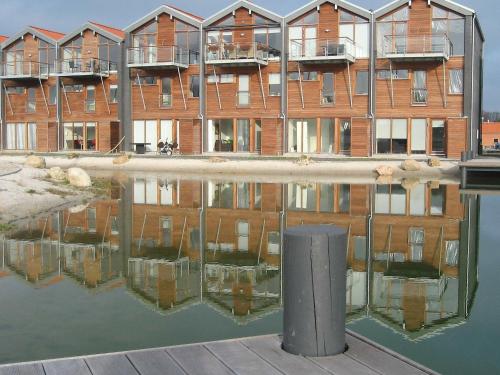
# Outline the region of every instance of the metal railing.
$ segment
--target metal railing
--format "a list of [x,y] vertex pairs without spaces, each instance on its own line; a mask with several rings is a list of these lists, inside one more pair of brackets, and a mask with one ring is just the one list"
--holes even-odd
[[384,36],[383,54],[384,56],[391,55],[409,55],[414,54],[424,55],[435,54],[442,55],[445,57],[449,57],[452,52],[452,43],[446,35],[404,35],[400,36],[390,35]]
[[250,106],[250,92],[248,91],[238,91],[236,94],[236,105],[239,107],[246,107]]
[[159,107],[162,108],[170,108],[172,105],[172,95],[170,94],[160,94],[159,97]]
[[55,70],[57,74],[69,74],[73,75],[84,74],[92,74],[109,75],[111,68],[112,64],[110,61],[94,58],[88,57],[90,58],[81,58],[63,59],[56,62],[56,68]]
[[323,58],[327,59],[340,58],[348,59],[352,60],[356,58],[355,43],[350,38],[344,37],[334,39],[328,39],[330,40],[316,38],[296,39],[291,39],[289,42],[289,59],[292,60],[308,58]]
[[206,46],[206,62],[221,61],[255,60],[267,61],[269,57],[269,53],[270,47],[264,44],[256,42],[242,43],[211,43]]
[[154,65],[156,64],[189,65],[189,57],[190,51],[181,47],[173,46],[147,46],[145,47],[140,47],[128,48],[127,55],[127,61],[129,65],[147,65],[149,64]]
[[14,78],[19,77],[29,77],[36,78],[47,77],[49,74],[49,64],[36,61],[28,61],[22,60],[15,62],[11,63],[7,62],[1,64],[1,71],[0,76],[5,77],[10,77]]
[[428,98],[428,90],[423,88],[413,88],[412,91],[412,104],[420,105],[424,105],[427,104]]

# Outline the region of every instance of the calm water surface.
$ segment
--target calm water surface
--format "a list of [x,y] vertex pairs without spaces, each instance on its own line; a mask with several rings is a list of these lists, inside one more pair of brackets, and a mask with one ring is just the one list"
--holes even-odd
[[458,185],[435,182],[382,185],[291,183],[286,184],[180,180],[151,177],[132,177],[127,180],[111,181],[107,196],[86,206],[77,207],[33,220],[0,237],[0,363],[4,363],[155,347],[280,332],[282,328],[281,259],[281,238],[285,227],[309,224],[335,224],[348,229],[347,311],[348,327],[444,374],[500,374],[498,351],[500,304],[500,197],[461,194]]

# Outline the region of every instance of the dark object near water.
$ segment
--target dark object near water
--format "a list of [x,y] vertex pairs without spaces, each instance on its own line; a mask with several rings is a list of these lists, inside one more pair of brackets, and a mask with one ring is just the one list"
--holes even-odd
[[303,226],[286,229],[284,233],[283,270],[284,323],[283,338],[283,350],[293,354],[316,357],[336,355],[345,351],[345,312],[346,290],[346,255],[347,235],[344,229],[329,225]]

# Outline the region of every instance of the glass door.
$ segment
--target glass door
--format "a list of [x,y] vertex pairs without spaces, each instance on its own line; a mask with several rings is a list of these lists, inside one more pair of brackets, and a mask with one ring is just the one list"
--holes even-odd
[[351,153],[351,121],[348,119],[344,119],[340,120],[340,126],[339,137],[340,135],[339,144],[339,150],[341,154],[348,155]]
[[86,150],[90,150],[93,151],[97,149],[96,124],[95,122],[89,122],[87,123],[86,124],[86,143],[85,141],[86,146]]
[[28,148],[31,150],[36,150],[37,146],[37,127],[36,123],[29,123],[28,126]]
[[305,56],[310,57],[316,56],[317,36],[317,31],[316,27],[306,27],[304,33],[305,43]]
[[413,119],[411,125],[411,154],[426,154],[426,137],[427,121],[424,119]]
[[171,120],[161,120],[160,127],[160,140],[164,142],[171,143],[173,143],[174,138],[173,137],[173,121]]
[[146,145],[146,151],[150,152],[155,151],[156,151],[158,142],[157,135],[157,121],[155,120],[149,120],[145,122],[147,123],[145,128],[146,132],[145,139],[146,139],[145,143],[149,143],[149,145]]
[[237,151],[248,152],[250,151],[250,123],[248,119],[240,119],[238,120],[237,121]]
[[432,154],[437,155],[445,155],[445,143],[446,139],[445,128],[445,120],[432,120]]

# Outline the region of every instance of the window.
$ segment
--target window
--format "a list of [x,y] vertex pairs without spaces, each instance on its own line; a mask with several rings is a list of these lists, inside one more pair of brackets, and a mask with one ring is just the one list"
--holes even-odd
[[171,107],[172,105],[172,79],[167,77],[163,77],[161,81],[162,85],[161,87],[160,102],[160,107],[162,108]]
[[63,132],[64,150],[96,150],[97,142],[97,127],[95,122],[89,122],[85,123],[81,122],[75,122],[73,123],[69,122],[63,124]]
[[443,215],[444,211],[445,195],[445,186],[440,186],[439,188],[431,190],[431,215]]
[[358,71],[356,77],[356,95],[367,95],[368,93],[369,79],[368,71]]
[[[354,15],[342,10],[340,12],[340,22],[339,35],[340,43],[344,44],[345,52],[358,58],[369,58],[369,23],[367,19]],[[355,52],[351,43],[354,43],[355,48]]]
[[228,152],[234,151],[234,134],[233,119],[218,119],[216,120],[208,120],[208,141],[209,151]]
[[39,50],[40,74],[49,74],[49,69],[53,66],[56,56],[56,49],[51,45],[43,40],[39,39],[39,47],[38,45]]
[[333,105],[335,101],[334,80],[334,73],[323,73],[322,78],[323,76],[321,95],[321,105]]
[[237,122],[237,151],[244,152],[249,152],[250,150],[250,121],[247,119],[238,119]]
[[406,190],[400,185],[377,185],[376,189],[375,202],[375,213],[379,214],[383,214],[404,215],[406,211]]
[[91,233],[95,233],[96,231],[96,208],[87,208],[87,223],[88,231]]
[[28,113],[32,113],[36,112],[36,89],[31,87],[27,89],[29,90],[28,91],[27,102],[26,109]]
[[220,83],[234,83],[234,75],[232,74],[221,74],[220,79]]
[[106,64],[104,65],[105,70],[109,70],[116,71],[117,69],[117,64],[119,60],[120,51],[120,47],[119,43],[117,43],[101,35],[98,35],[98,57],[102,64]]
[[288,77],[289,80],[294,81],[298,81],[300,77],[299,72],[289,72]]
[[6,87],[6,90],[7,94],[24,94],[25,92],[25,88],[20,86],[9,86],[11,87]]
[[272,96],[280,96],[281,94],[281,77],[279,73],[270,73],[269,76],[269,95]]
[[288,132],[289,152],[306,153],[315,153],[317,150],[317,134],[316,119],[289,119]]
[[65,85],[64,87],[64,91],[67,93],[79,93],[83,92],[83,85],[81,84],[74,84],[72,85]]
[[254,30],[254,42],[261,46],[265,47],[267,51],[270,58],[276,58],[280,56],[282,47],[281,38],[281,32],[279,28],[259,28]]
[[86,86],[86,92],[85,111],[88,112],[95,112],[96,108],[95,93],[95,86]]
[[332,153],[336,150],[334,148],[335,142],[335,120],[330,118],[323,118],[320,120],[321,142],[321,153]]
[[[398,70],[392,70],[392,80],[407,79],[409,78],[409,71],[406,69],[400,69]],[[387,80],[391,80],[391,71],[389,70],[380,70],[378,71],[377,72],[377,79]]]
[[55,86],[49,86],[49,105],[56,105],[57,103],[57,87]]
[[[444,35],[448,37],[451,43],[452,48],[451,55],[464,55],[465,33],[465,18],[451,11],[446,10],[433,5],[432,8],[432,34],[435,36],[442,36]],[[442,42],[440,38],[435,40],[436,47],[442,48]]]
[[445,245],[446,249],[446,256],[445,254],[446,264],[449,266],[456,266],[458,265],[459,253],[459,242],[458,240],[454,240],[452,241],[446,241]]
[[21,150],[25,149],[36,150],[37,146],[36,123],[6,123],[6,131],[5,135],[6,139],[6,149],[16,149]]
[[237,105],[240,106],[244,107],[250,105],[250,79],[249,75],[240,75],[239,74],[238,79]]
[[114,84],[112,84],[111,86],[110,84],[109,95],[109,99],[110,103],[118,103],[118,85]]
[[193,75],[191,76],[190,77],[190,81],[189,85],[190,93],[190,97],[195,98],[199,98],[200,84],[199,76],[197,75]]
[[339,133],[339,153],[345,155],[349,155],[351,151],[351,120],[347,119],[342,119],[341,118],[339,128],[340,126]]
[[133,82],[134,85],[156,85],[157,83],[157,81],[156,77],[151,76],[147,76],[139,77],[136,76]]
[[377,153],[382,154],[386,153],[401,154],[407,153],[407,119],[378,119],[376,123]]
[[413,79],[412,100],[412,104],[417,105],[426,105],[428,98],[428,93],[426,84],[427,78],[427,72],[422,70],[417,70],[413,72]]
[[449,93],[452,94],[463,94],[463,70],[461,69],[451,69],[449,72],[450,77],[449,84]]
[[427,119],[412,119],[411,124],[411,154],[426,154],[427,126]]
[[317,81],[318,79],[318,73],[315,71],[304,71],[303,74],[303,81]]
[[445,128],[445,120],[432,120],[432,132],[431,136],[432,138],[432,154],[437,155],[445,155],[445,139],[446,135]]
[[385,17],[377,22],[377,51],[383,55],[390,53],[404,53],[406,50],[408,29],[409,9],[407,5],[399,10]]
[[260,152],[261,151],[262,139],[262,125],[261,120],[255,120],[255,150],[256,152]]
[[199,52],[200,34],[199,30],[195,27],[182,22],[176,19],[175,22],[175,45],[182,49],[178,52],[182,54],[187,54],[189,50],[189,64],[199,64]]

